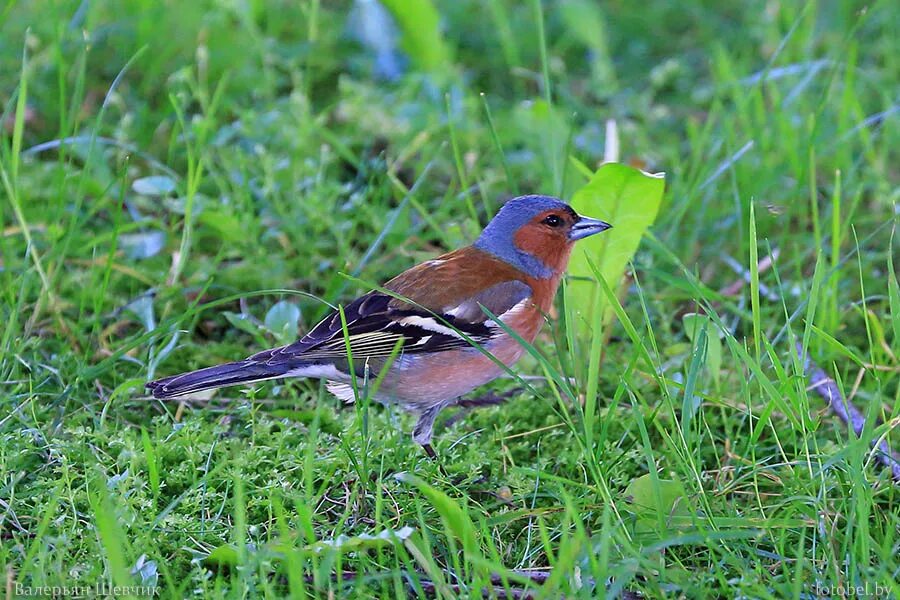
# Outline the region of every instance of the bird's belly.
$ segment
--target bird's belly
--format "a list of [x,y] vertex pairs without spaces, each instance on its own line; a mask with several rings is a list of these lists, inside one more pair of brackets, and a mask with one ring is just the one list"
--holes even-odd
[[[392,399],[410,410],[420,411],[438,404],[449,402],[495,379],[507,371],[499,362],[509,367],[516,363],[525,351],[525,347],[509,334],[502,334],[483,348],[494,357],[488,356],[474,347],[423,355],[414,355],[403,357],[391,368],[391,372],[382,385],[379,396]],[[533,342],[542,322],[542,317],[527,313],[518,315],[506,322],[520,337],[529,343]]]

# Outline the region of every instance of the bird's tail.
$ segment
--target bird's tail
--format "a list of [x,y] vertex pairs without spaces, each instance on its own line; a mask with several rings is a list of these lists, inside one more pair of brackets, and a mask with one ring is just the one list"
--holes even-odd
[[169,398],[195,392],[244,383],[249,383],[282,377],[288,374],[293,368],[286,364],[269,365],[265,363],[249,360],[242,360],[184,373],[150,382],[146,386],[155,398]]

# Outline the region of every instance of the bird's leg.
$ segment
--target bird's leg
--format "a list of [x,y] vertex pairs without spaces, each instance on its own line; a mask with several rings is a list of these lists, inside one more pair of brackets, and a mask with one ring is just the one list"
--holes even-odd
[[420,413],[416,424],[414,428],[412,436],[415,442],[423,446],[429,445],[433,434],[434,423],[438,414],[443,407],[442,403],[428,408]]
[[434,422],[443,405],[439,404],[425,410],[420,414],[417,422],[414,428],[412,437],[415,442],[421,445],[426,454],[431,459],[437,462],[437,455],[430,443],[433,434]]
[[438,457],[436,452],[429,442],[422,445],[423,450],[430,459],[438,463]]

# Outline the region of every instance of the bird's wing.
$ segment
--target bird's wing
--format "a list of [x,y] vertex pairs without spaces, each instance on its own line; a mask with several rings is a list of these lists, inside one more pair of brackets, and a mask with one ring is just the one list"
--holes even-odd
[[355,362],[364,363],[372,359],[385,359],[391,355],[399,341],[403,355],[439,352],[458,348],[471,347],[472,343],[484,344],[492,338],[503,333],[503,329],[496,326],[482,308],[499,317],[529,298],[532,292],[527,284],[517,280],[498,283],[453,304],[438,312],[396,298],[383,292],[373,291],[359,298],[344,308],[347,334],[345,339],[340,312],[336,311],[327,316],[302,338],[293,344],[252,355],[249,360],[275,365],[283,362],[316,361],[345,363],[347,356],[347,342]]

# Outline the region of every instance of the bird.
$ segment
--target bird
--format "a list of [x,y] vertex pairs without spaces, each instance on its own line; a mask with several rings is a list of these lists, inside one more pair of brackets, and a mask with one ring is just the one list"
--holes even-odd
[[395,403],[417,417],[411,436],[432,459],[437,455],[431,445],[435,421],[441,410],[461,401],[461,397],[504,374],[527,350],[521,342],[533,343],[547,317],[576,242],[613,227],[602,220],[579,215],[571,206],[556,197],[526,194],[505,202],[474,243],[411,267],[379,287],[364,294],[341,308],[331,312],[295,343],[258,352],[244,359],[159,379],[145,384],[155,398],[166,399],[210,389],[282,378],[325,378],[328,391],[344,402],[353,402],[366,382],[380,382],[373,399],[385,403]]

